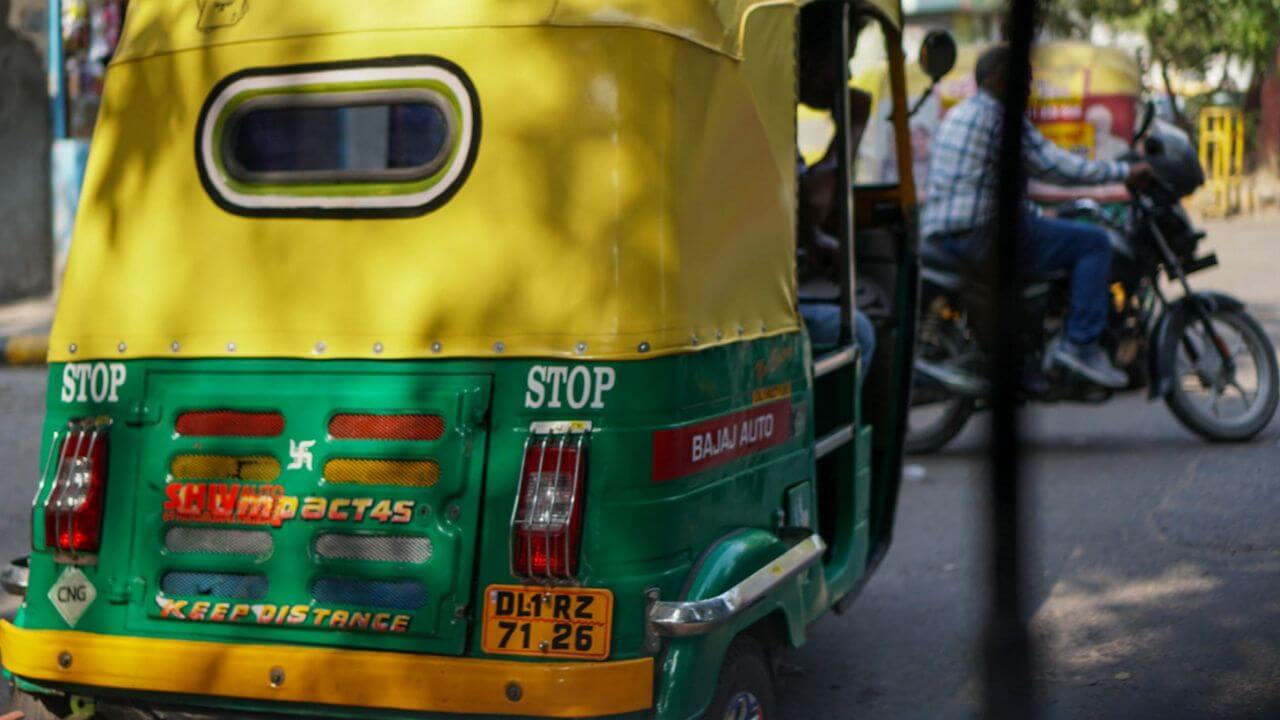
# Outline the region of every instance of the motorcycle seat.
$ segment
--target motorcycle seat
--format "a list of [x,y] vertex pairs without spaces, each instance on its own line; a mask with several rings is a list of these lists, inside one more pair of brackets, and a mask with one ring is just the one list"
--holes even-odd
[[[921,245],[921,261],[925,278],[945,287],[959,288],[967,277],[973,277],[981,270],[967,259],[947,251],[933,243],[926,242]],[[1066,270],[1055,270],[1043,273],[1032,273],[1025,277],[1030,292],[1037,293],[1043,290],[1042,285],[1069,278],[1070,272]]]
[[965,273],[975,269],[967,260],[940,247],[934,242],[923,242],[921,246],[921,262],[924,267],[933,270],[950,273]]

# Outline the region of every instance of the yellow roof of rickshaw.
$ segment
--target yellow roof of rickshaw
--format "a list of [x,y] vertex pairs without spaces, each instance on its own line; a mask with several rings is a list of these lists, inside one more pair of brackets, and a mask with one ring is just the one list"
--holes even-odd
[[[212,17],[208,6],[214,0],[152,0],[131,4],[125,38],[113,60],[125,62],[164,53],[245,42],[371,31],[458,28],[551,26],[560,27],[630,27],[668,34],[731,56],[740,56],[744,27],[750,14],[759,8],[783,5],[802,6],[818,0],[467,0],[379,0],[362,4],[357,11],[347,0],[307,0],[303,2],[262,2],[234,1],[224,6],[224,18]],[[865,0],[897,24],[901,18],[897,0]]]
[[[1118,48],[1097,46],[1081,41],[1067,40],[1055,40],[1037,44],[1033,51],[1033,68],[1036,73],[1051,73],[1088,72],[1091,91],[1096,94],[1123,94],[1140,95],[1142,88],[1142,73],[1137,61],[1126,51]],[[980,55],[992,45],[979,43],[973,44],[967,43],[960,46],[956,65],[943,81],[971,78]],[[930,81],[915,63],[908,68],[908,86],[914,92],[924,91]]]

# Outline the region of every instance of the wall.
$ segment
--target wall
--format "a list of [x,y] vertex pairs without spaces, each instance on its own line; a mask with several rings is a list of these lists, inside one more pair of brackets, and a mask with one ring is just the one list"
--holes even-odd
[[[6,23],[0,23],[0,180],[0,302],[49,292],[52,285],[52,256],[49,159],[50,155],[50,127],[45,72],[40,54],[32,41]],[[13,17],[8,0],[0,0],[0,21]]]

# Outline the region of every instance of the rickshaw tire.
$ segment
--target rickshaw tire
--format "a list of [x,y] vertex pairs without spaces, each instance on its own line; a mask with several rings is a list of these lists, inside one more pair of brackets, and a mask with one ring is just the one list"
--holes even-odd
[[741,702],[743,694],[750,694],[758,704],[758,715],[745,715],[745,717],[772,718],[776,715],[774,681],[770,661],[764,645],[753,635],[740,635],[733,642],[726,653],[711,704],[703,716],[704,720],[723,720],[729,716],[730,703]]
[[[15,711],[23,713],[23,720],[66,720],[71,717],[72,713],[68,700],[62,696],[46,696],[29,693],[14,687],[10,699],[9,711]],[[0,717],[5,713],[0,712]]]

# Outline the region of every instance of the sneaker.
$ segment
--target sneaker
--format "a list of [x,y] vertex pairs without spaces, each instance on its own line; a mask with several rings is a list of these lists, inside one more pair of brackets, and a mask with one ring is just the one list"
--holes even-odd
[[1084,346],[1062,339],[1054,347],[1051,358],[1054,363],[1096,384],[1109,389],[1118,390],[1127,388],[1129,384],[1128,375],[1114,366],[1096,342]]

